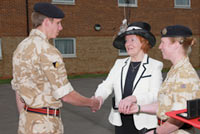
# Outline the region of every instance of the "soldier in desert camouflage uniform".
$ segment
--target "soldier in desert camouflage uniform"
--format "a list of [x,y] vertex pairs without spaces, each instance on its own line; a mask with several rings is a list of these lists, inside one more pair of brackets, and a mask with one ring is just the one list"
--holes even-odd
[[32,14],[32,20],[34,28],[30,33],[29,37],[28,37],[20,43],[14,53],[13,58],[13,74],[12,87],[16,92],[16,99],[19,113],[20,111],[18,134],[64,134],[62,122],[60,116],[60,109],[62,106],[62,101],[75,105],[80,106],[84,106],[91,107],[94,112],[99,105],[98,101],[94,98],[87,98],[81,95],[74,90],[67,78],[67,74],[65,69],[65,65],[63,62],[62,56],[58,50],[54,46],[50,44],[48,40],[57,36],[62,29],[61,21],[64,16],[64,14],[60,9],[53,5],[49,3],[36,3],[34,6],[34,11]]
[[194,39],[192,36],[192,31],[188,28],[184,26],[180,25],[176,25],[172,26],[169,26],[163,29],[161,33],[162,34],[161,43],[159,48],[162,52],[163,58],[171,61],[173,65],[168,73],[166,78],[162,85],[158,95],[158,108],[157,115],[160,120],[165,122],[153,132],[156,134],[195,134],[193,126],[188,127],[182,122],[169,117],[164,114],[169,111],[186,109],[186,101],[193,99],[200,98],[200,81],[198,76],[195,70],[192,66],[189,60],[188,55],[191,51],[191,47],[194,43]]

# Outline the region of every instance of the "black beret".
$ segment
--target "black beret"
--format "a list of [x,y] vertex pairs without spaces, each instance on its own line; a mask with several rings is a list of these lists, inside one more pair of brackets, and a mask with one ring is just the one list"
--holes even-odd
[[63,11],[54,5],[50,3],[44,2],[38,2],[40,3],[36,3],[34,6],[34,11],[37,12],[38,12],[48,17],[53,18],[64,18],[65,15],[64,15]]
[[162,28],[161,35],[163,37],[187,37],[192,36],[192,32],[188,27],[181,25],[171,25],[173,26],[168,26],[163,29]]

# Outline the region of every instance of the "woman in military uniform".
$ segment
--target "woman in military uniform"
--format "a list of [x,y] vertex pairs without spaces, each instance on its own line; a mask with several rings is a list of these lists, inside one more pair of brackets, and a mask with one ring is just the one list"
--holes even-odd
[[179,134],[194,134],[193,127],[186,127],[183,122],[168,117],[164,114],[169,111],[185,109],[186,107],[186,101],[200,97],[200,81],[198,76],[195,70],[191,64],[188,56],[191,51],[191,46],[195,44],[195,40],[192,36],[192,31],[187,27],[180,25],[174,25],[172,26],[168,26],[161,31],[161,37],[162,35],[161,42],[159,48],[161,51],[164,59],[169,60],[173,64],[169,71],[165,80],[159,92],[158,99],[158,108],[157,115],[161,122],[166,122],[156,129],[155,129],[154,133],[163,134],[163,133],[168,134],[168,133]]

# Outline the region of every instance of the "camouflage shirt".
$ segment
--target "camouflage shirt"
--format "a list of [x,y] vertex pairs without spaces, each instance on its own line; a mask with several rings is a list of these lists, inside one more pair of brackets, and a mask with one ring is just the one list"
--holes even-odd
[[59,99],[61,98],[72,91],[73,91],[73,88],[69,82],[67,78],[66,70],[63,61],[62,56],[58,50],[48,42],[46,35],[37,29],[33,29],[28,37],[20,43],[14,53],[13,58],[13,74],[12,87],[21,97],[29,107],[37,108],[44,107],[58,108],[63,105]]
[[200,81],[198,76],[196,72],[190,63],[188,57],[184,57],[180,62],[175,65],[171,67],[170,71],[169,71],[165,80],[162,85],[160,90],[158,94],[158,100],[159,106],[158,110],[157,115],[161,120],[165,120],[169,118],[165,115],[165,113],[173,110],[177,110],[186,109],[186,100],[188,100],[198,98],[200,97]]

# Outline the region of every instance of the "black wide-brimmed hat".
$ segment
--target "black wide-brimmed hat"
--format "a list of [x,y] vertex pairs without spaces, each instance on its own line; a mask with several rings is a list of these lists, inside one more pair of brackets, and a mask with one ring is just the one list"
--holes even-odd
[[156,43],[156,39],[154,35],[150,32],[151,28],[151,27],[148,23],[144,22],[135,22],[129,25],[128,26],[125,32],[124,32],[119,35],[114,39],[113,46],[118,49],[122,49],[125,50],[125,36],[128,35],[138,35],[148,40],[150,45],[151,45],[151,49]]
[[161,30],[161,36],[164,37],[188,37],[192,36],[192,32],[191,29],[185,26],[181,25],[171,25],[173,26],[168,26]]

